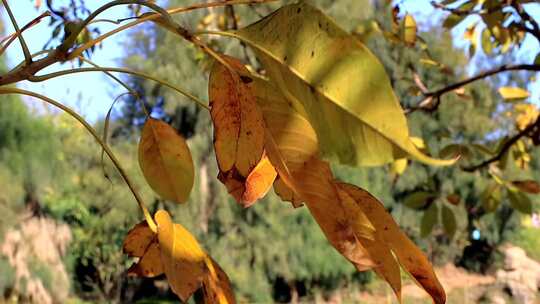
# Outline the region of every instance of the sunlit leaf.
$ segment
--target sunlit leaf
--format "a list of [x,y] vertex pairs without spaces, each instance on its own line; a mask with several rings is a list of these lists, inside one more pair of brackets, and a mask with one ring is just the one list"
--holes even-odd
[[519,100],[527,98],[531,95],[530,94],[529,92],[521,88],[515,87],[502,87],[498,89],[499,94],[506,100],[511,101]]
[[139,156],[139,164],[146,179],[151,188],[164,199],[182,203],[187,201],[194,182],[194,170],[193,163],[190,151],[184,139],[169,125],[159,120],[149,118],[146,122],[142,131],[141,137],[138,150]]
[[248,207],[264,196],[272,186],[277,175],[277,173],[267,157],[265,155],[249,174],[247,178],[245,178],[235,173],[237,172],[233,170],[226,173],[220,172],[217,178],[225,184],[230,194],[244,207]]
[[264,136],[264,129],[262,115],[256,103],[251,86],[251,80],[241,77],[240,73],[249,74],[248,70],[237,59],[230,57],[223,57],[230,66],[232,71],[220,63],[216,62],[210,74],[209,85],[209,94],[212,120],[214,125],[214,146],[220,171],[224,173],[235,169],[240,176],[247,177],[251,171],[259,162],[263,154]]
[[283,7],[258,22],[236,32],[229,33],[253,47],[271,79],[284,94],[298,112],[306,115],[316,131],[323,154],[330,157],[336,156],[342,163],[357,165],[380,165],[409,154],[413,158],[434,165],[451,165],[454,160],[437,160],[429,157],[419,151],[410,140],[406,118],[393,91],[383,66],[371,52],[357,40],[340,28],[322,12],[305,3],[301,3]]
[[257,101],[262,110],[266,127],[266,138],[265,147],[268,157],[278,173],[280,178],[275,182],[280,184],[281,191],[275,190],[280,195],[286,193],[285,199],[293,198],[296,205],[304,202],[307,206],[331,244],[360,270],[366,270],[373,265],[362,245],[358,242],[355,230],[349,224],[349,218],[340,203],[333,181],[333,176],[328,164],[320,160],[316,134],[309,122],[292,107],[278,89],[265,80],[255,79],[254,84]]
[[403,40],[407,45],[412,46],[416,43],[417,35],[417,25],[415,20],[413,16],[412,16],[408,14],[404,17],[403,21],[402,27],[403,25]]
[[186,302],[196,290],[202,287],[204,289],[205,303],[228,304],[235,303],[234,295],[232,291],[230,282],[226,274],[216,262],[204,252],[195,238],[181,225],[173,223],[167,211],[159,210],[154,217],[157,223],[157,233],[152,232],[146,222],[142,222],[129,231],[124,241],[123,249],[125,253],[132,257],[139,257],[138,261],[128,269],[128,275],[144,277],[154,277],[164,273],[171,288],[182,302]]
[[444,290],[437,278],[430,263],[424,254],[400,229],[392,217],[378,200],[366,191],[352,185],[343,183],[338,183],[338,187],[342,190],[347,192],[358,204],[368,218],[373,224],[377,232],[381,232],[382,238],[386,244],[390,247],[401,265],[424,290],[426,290],[436,304],[441,304],[446,302],[446,296]]
[[206,255],[195,238],[183,227],[179,224],[174,224],[166,211],[161,210],[156,213],[155,217],[158,227],[158,239],[164,271],[170,286],[174,293],[178,295],[181,300],[185,302],[196,290],[202,286],[203,276],[205,273],[205,261]]

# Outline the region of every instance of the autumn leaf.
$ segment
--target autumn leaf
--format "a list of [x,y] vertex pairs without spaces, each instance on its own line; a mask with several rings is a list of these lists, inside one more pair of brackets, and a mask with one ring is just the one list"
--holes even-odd
[[350,225],[344,209],[340,206],[338,194],[333,183],[333,177],[329,165],[319,159],[317,139],[315,132],[305,117],[301,115],[289,104],[285,98],[270,82],[260,79],[255,79],[254,86],[257,101],[262,111],[266,127],[265,146],[269,159],[281,178],[274,183],[280,183],[281,190],[287,193],[289,199],[295,197],[295,203],[305,202],[310,211],[331,244],[360,270],[366,270],[374,265],[364,248],[358,241],[354,231]]
[[245,179],[234,171],[230,171],[226,173],[220,172],[217,178],[224,184],[225,184],[230,194],[243,206],[247,208],[265,195],[272,186],[277,175],[277,173],[266,155],[265,155]]
[[441,285],[436,276],[431,265],[426,257],[422,252],[399,228],[391,216],[380,202],[368,192],[353,185],[342,183],[337,183],[338,188],[347,193],[356,201],[359,207],[373,224],[377,232],[380,232],[382,240],[389,246],[401,265],[414,279],[420,286],[429,293],[436,304],[445,303],[446,297],[444,290]]
[[402,39],[408,46],[412,46],[416,43],[417,35],[417,25],[415,20],[413,16],[406,14],[402,22],[402,35],[403,35]]
[[515,87],[502,87],[498,89],[499,94],[506,100],[511,101],[519,100],[527,98],[531,95],[530,94],[529,92],[521,88]]
[[241,78],[241,74],[250,74],[241,62],[234,58],[225,56],[223,57],[230,66],[226,67],[219,63],[215,63],[210,74],[209,85],[210,111],[214,127],[214,145],[219,168],[221,172],[237,171],[240,176],[247,177],[252,169],[258,164],[263,154],[264,138],[264,129],[262,115],[256,103],[249,80]]
[[540,184],[537,182],[533,180],[515,180],[517,181],[512,181],[512,185],[519,189],[521,191],[532,194],[540,194]]
[[202,287],[206,291],[207,303],[215,303],[224,304],[235,303],[234,297],[228,277],[218,264],[202,249],[196,239],[182,225],[173,223],[167,211],[159,210],[154,217],[157,223],[157,234],[153,233],[145,222],[140,223],[128,232],[123,245],[124,253],[131,257],[138,257],[139,261],[130,267],[127,274],[145,277],[153,277],[165,273],[169,284],[174,293],[185,303],[196,290]]
[[308,118],[316,132],[323,155],[330,157],[336,157],[343,163],[357,165],[380,165],[405,156],[407,154],[418,160],[435,165],[451,165],[454,160],[437,160],[429,157],[419,151],[410,140],[406,118],[393,91],[383,66],[370,51],[356,39],[340,28],[322,12],[305,3],[301,3],[283,7],[261,20],[241,30],[222,34],[236,37],[253,47],[271,79],[284,94],[297,111]]
[[182,203],[186,202],[188,198],[194,182],[194,167],[190,151],[184,139],[169,125],[159,120],[148,118],[143,128],[138,150],[139,158],[139,163],[142,170],[143,174],[151,188],[164,199]]

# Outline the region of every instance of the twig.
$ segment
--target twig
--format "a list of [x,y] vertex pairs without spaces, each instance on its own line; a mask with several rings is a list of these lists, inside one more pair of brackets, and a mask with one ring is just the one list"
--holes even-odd
[[[37,24],[44,18],[50,16],[50,12],[45,12],[32,20],[20,29],[21,34],[28,29],[29,29]],[[18,36],[17,32],[15,32],[3,38],[0,42],[0,44],[5,42],[0,50],[0,55],[2,55],[9,46]]]
[[26,64],[28,65],[32,63],[32,57],[31,57],[29,49],[22,35],[22,33],[12,12],[7,2],[7,0],[2,0],[2,1],[11,21],[12,24],[16,32],[17,37],[20,42],[21,46],[25,59]]
[[101,139],[96,130],[81,116],[70,108],[52,99],[34,92],[24,90],[15,88],[4,88],[0,88],[0,94],[20,94],[33,97],[44,101],[64,111],[81,123],[100,145],[105,151],[128,186],[142,211],[149,226],[154,232],[157,231],[157,226],[145,205],[144,202],[138,193],[134,185],[129,178],[129,177],[112,151]]
[[540,115],[536,121],[528,126],[505,142],[499,151],[496,155],[476,165],[471,166],[462,168],[463,170],[468,172],[472,172],[488,165],[494,162],[499,161],[510,148],[523,137],[528,136],[536,129],[534,128],[540,128]]
[[429,102],[421,102],[418,106],[407,109],[405,113],[411,113],[418,110],[422,110],[427,112],[431,112],[436,111],[440,103],[440,97],[449,92],[453,91],[471,83],[503,72],[512,71],[522,70],[527,71],[540,71],[540,65],[536,64],[520,64],[518,65],[503,65],[488,71],[482,72],[474,76],[447,86],[435,91],[424,93],[423,96],[425,97],[424,101],[429,100]]

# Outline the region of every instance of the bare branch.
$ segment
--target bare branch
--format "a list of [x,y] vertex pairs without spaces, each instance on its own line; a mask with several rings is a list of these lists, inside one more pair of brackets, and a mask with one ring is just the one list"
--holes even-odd
[[520,64],[518,65],[503,65],[498,67],[491,70],[485,71],[478,74],[472,77],[466,79],[447,86],[435,91],[429,92],[423,94],[425,98],[424,101],[429,100],[429,102],[421,102],[418,106],[407,109],[406,113],[411,113],[415,111],[420,110],[428,112],[436,111],[440,103],[440,98],[445,94],[453,91],[471,83],[478,81],[503,72],[512,71],[516,71],[520,70],[525,71],[540,71],[540,64]]
[[540,128],[540,115],[536,121],[528,126],[505,142],[501,148],[496,155],[476,165],[461,168],[465,171],[471,172],[487,166],[492,163],[500,160],[510,148],[522,138],[530,135],[536,130],[534,129]]
[[26,64],[27,63],[28,64],[32,63],[32,57],[30,56],[30,52],[28,47],[22,35],[22,33],[12,12],[7,2],[7,0],[2,0],[2,1],[11,21],[12,24],[16,32],[16,34],[19,40],[24,54]]

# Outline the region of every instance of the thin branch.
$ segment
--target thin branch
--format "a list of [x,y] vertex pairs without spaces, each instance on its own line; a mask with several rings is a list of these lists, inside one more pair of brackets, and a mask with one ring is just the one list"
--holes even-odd
[[[20,29],[21,34],[25,31],[36,25],[44,18],[50,16],[50,12],[45,12],[32,20]],[[15,32],[3,38],[1,42],[0,43],[4,43],[5,42],[0,50],[0,55],[2,55],[6,50],[9,46],[19,35]]]
[[89,72],[115,72],[129,74],[148,79],[159,83],[174,90],[188,98],[194,101],[200,106],[208,110],[209,110],[208,104],[207,106],[204,101],[203,101],[194,95],[184,90],[179,88],[172,84],[168,82],[148,74],[124,68],[102,67],[98,68],[96,67],[92,68],[81,68],[61,71],[55,72],[48,74],[36,76],[32,76],[28,78],[29,81],[36,82],[40,82],[54,78],[66,75],[78,73]]
[[461,168],[465,171],[472,172],[486,166],[492,163],[500,160],[510,148],[522,138],[530,135],[536,128],[540,128],[540,115],[536,121],[528,126],[505,142],[501,148],[496,155],[476,165]]
[[81,116],[70,108],[52,99],[34,92],[15,88],[8,88],[4,87],[0,89],[0,94],[19,94],[33,97],[44,101],[66,112],[84,126],[105,151],[124,180],[130,189],[143,213],[150,228],[155,232],[157,231],[157,226],[139,194],[138,193],[134,185],[116,157],[108,145],[104,143],[94,128]]
[[421,102],[419,106],[413,107],[406,110],[406,113],[410,113],[418,110],[422,110],[427,112],[431,112],[436,111],[440,103],[440,98],[445,94],[477,81],[503,72],[523,70],[524,71],[540,71],[540,65],[536,64],[520,64],[518,65],[503,65],[498,67],[491,70],[485,71],[478,74],[472,77],[466,79],[447,86],[435,91],[429,92],[423,94],[425,98],[424,101],[430,101],[428,102]]
[[31,57],[29,49],[22,35],[22,33],[12,12],[7,2],[7,0],[2,0],[2,1],[11,21],[12,24],[16,32],[17,37],[20,42],[21,46],[25,59],[27,65],[31,64],[32,62],[32,57]]

